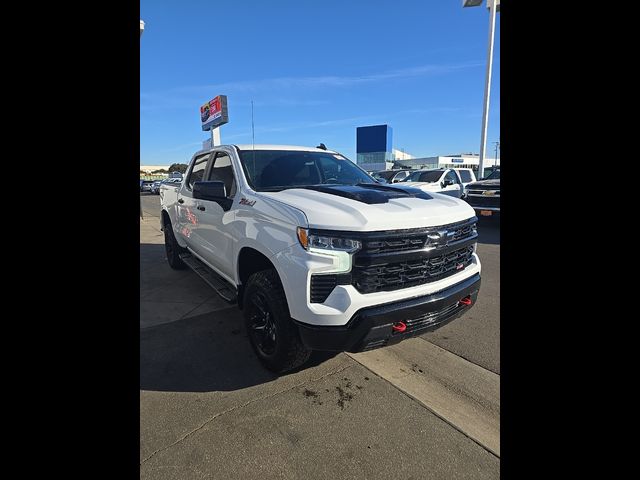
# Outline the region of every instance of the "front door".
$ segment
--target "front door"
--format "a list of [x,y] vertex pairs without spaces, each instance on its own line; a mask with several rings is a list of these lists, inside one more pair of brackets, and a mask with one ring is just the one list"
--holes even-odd
[[232,209],[237,189],[232,162],[228,153],[220,151],[215,153],[206,181],[224,181],[226,192],[226,200],[214,201],[198,199],[195,201],[200,223],[198,227],[198,236],[201,242],[202,255],[209,263],[230,280],[234,279],[233,265],[232,260],[234,256],[235,244],[231,229],[234,213]]
[[[460,199],[462,192],[462,187],[458,178],[454,171],[449,170],[444,177],[445,185],[441,193],[449,195]],[[449,183],[449,185],[445,184]]]

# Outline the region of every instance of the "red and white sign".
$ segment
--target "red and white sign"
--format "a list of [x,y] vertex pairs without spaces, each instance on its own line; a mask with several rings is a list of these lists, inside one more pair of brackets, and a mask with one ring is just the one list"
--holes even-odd
[[228,116],[227,99],[226,95],[219,95],[200,107],[201,123],[203,131],[207,131],[224,124],[228,122]]

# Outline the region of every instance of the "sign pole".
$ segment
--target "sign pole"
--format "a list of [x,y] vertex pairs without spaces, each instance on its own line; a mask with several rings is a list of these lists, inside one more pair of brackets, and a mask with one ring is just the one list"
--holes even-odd
[[489,23],[488,60],[487,65],[485,87],[483,108],[482,125],[481,140],[479,162],[479,175],[481,179],[484,175],[484,164],[487,134],[489,110],[491,79],[493,56],[494,37],[495,33],[496,9],[496,0],[488,0],[490,10]]
[[[141,20],[140,21],[140,37],[141,37],[144,30],[145,24],[145,22]],[[139,196],[140,212],[140,217],[143,221],[144,220],[142,207],[141,202],[141,195]]]

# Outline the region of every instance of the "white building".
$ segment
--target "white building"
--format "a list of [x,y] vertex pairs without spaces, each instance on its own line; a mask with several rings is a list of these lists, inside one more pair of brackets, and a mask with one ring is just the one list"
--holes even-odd
[[[448,155],[431,157],[413,158],[405,160],[396,160],[396,165],[418,169],[443,168],[472,168],[478,177],[479,155],[468,153],[456,155]],[[480,176],[485,176],[496,166],[500,166],[500,158],[484,158],[484,164],[485,174]]]
[[394,157],[395,160],[406,160],[413,159],[416,157],[412,155],[396,149],[392,149],[392,153]]

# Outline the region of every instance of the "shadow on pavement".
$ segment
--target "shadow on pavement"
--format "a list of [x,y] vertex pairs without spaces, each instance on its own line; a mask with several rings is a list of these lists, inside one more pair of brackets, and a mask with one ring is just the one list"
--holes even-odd
[[[242,322],[242,312],[236,307],[224,309],[140,330],[140,389],[152,391],[194,392],[231,391],[269,382],[277,378],[276,374],[271,373],[260,364],[252,350]],[[309,361],[298,370],[319,364],[337,355],[332,352],[314,352]]]
[[481,217],[478,221],[478,232],[479,234],[478,243],[485,244],[500,245],[500,220],[493,218],[485,218]]
[[140,262],[154,262],[159,265],[168,265],[166,258],[165,248],[164,244],[146,244],[140,243]]

